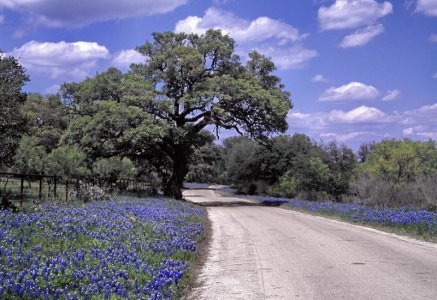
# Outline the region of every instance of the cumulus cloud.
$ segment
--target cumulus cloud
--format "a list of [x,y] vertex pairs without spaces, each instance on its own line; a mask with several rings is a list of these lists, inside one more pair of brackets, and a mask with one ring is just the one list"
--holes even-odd
[[401,93],[398,89],[393,89],[395,90],[388,90],[386,94],[382,99],[382,101],[391,101],[395,100],[399,97]]
[[73,1],[67,0],[0,0],[0,8],[4,7],[12,10],[29,14],[33,20],[37,23],[53,27],[61,27],[65,26],[72,27],[81,27],[95,22],[112,20],[113,19],[123,19],[135,16],[152,15],[167,13],[188,2],[188,0],[162,0],[158,1],[150,0],[96,0],[92,1],[84,0],[77,0]]
[[292,41],[297,41],[303,38],[304,36],[300,34],[298,30],[289,24],[267,17],[260,17],[252,21],[250,21],[240,18],[229,12],[215,8],[209,8],[203,17],[190,16],[183,20],[178,21],[175,28],[175,32],[185,32],[204,33],[207,29],[212,28],[220,29],[225,33],[231,35],[238,43],[256,42],[263,41],[272,38],[278,39],[283,42]]
[[367,85],[363,83],[359,82],[350,82],[350,83],[337,87],[332,87],[328,89],[319,97],[319,101],[325,102],[332,101],[344,101],[363,100],[367,100],[374,99],[378,97],[379,93],[377,89],[371,85]]
[[332,5],[320,7],[318,11],[318,18],[320,26],[322,30],[349,29],[375,24],[377,20],[393,12],[393,7],[391,3],[387,1],[380,3],[374,0],[337,0]]
[[94,42],[87,42],[81,41],[70,43],[63,41],[56,43],[31,41],[8,53],[17,58],[29,71],[48,73],[52,78],[56,78],[62,75],[67,74],[73,78],[82,78],[89,74],[90,70],[95,69],[99,60],[110,58],[110,53],[106,47]]
[[352,124],[363,123],[383,123],[388,121],[387,115],[379,109],[372,107],[365,106],[361,106],[356,108],[349,111],[335,110],[331,111],[328,115],[328,121],[335,123],[348,123]]
[[128,68],[132,63],[144,63],[146,59],[145,57],[134,49],[128,49],[126,50],[122,50],[116,53],[112,60],[112,65],[119,68],[124,70]]
[[307,35],[300,33],[298,29],[287,23],[267,17],[259,17],[254,20],[248,20],[240,18],[229,12],[215,8],[210,8],[205,11],[204,17],[194,16],[190,16],[177,22],[175,28],[175,32],[183,32],[200,34],[204,33],[210,28],[221,29],[225,34],[229,34],[237,43],[242,52],[246,53],[252,49],[256,49],[266,55],[271,56],[273,60],[282,69],[299,68],[312,58],[318,55],[317,51],[304,48],[301,43]]
[[320,74],[316,74],[312,79],[311,81],[314,82],[318,83],[322,83],[329,82],[329,79],[325,78],[324,76]]
[[384,32],[384,26],[381,24],[376,24],[378,25],[373,25],[357,30],[351,34],[344,37],[339,46],[343,48],[357,47],[365,45],[371,41],[372,39],[381,34]]
[[435,0],[417,0],[416,9],[416,11],[424,14],[430,16],[437,16],[437,1]]
[[290,125],[291,131],[304,133],[314,138],[331,139],[341,142],[348,142],[349,145],[359,146],[359,144],[370,139],[375,140],[391,137],[398,137],[407,136],[414,138],[425,140],[431,138],[436,140],[437,126],[437,103],[424,105],[416,109],[402,112],[385,112],[375,107],[364,106],[360,106],[350,110],[335,109],[330,111],[325,112],[307,113],[300,111],[289,112],[287,119]]

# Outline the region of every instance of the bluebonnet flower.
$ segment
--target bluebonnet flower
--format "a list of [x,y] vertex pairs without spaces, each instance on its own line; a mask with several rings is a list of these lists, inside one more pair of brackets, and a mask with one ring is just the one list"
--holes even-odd
[[161,199],[132,200],[90,203],[81,209],[64,206],[44,206],[41,211],[27,214],[14,214],[8,211],[0,211],[0,297],[10,299],[26,298],[49,299],[89,299],[96,296],[108,299],[113,296],[130,299],[146,298],[155,299],[165,299],[174,298],[177,287],[188,268],[187,262],[179,259],[186,253],[195,251],[196,242],[203,232],[202,218],[204,218],[204,210],[185,203]]

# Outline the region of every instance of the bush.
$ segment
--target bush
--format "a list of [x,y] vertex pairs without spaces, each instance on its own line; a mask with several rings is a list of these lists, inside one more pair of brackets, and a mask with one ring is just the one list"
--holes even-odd
[[419,177],[416,181],[412,182],[397,183],[381,180],[374,177],[362,176],[351,183],[351,190],[354,195],[355,200],[371,206],[382,207],[391,207],[414,206],[430,209],[434,206],[437,206],[437,190],[435,178],[427,177]]
[[83,202],[98,201],[106,201],[110,200],[110,196],[105,193],[100,187],[90,184],[85,183],[81,183],[80,186],[79,190],[76,195],[76,199]]

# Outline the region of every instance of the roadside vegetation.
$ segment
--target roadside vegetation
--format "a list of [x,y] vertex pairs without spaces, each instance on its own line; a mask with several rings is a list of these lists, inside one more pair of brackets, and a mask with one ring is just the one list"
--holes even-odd
[[403,234],[421,238],[430,241],[437,242],[437,211],[429,211],[422,209],[413,207],[385,208],[370,207],[366,205],[354,203],[340,203],[291,199],[278,198],[262,196],[255,196],[250,198],[268,205],[279,206],[313,214],[330,217],[344,221],[365,225],[391,232]]
[[[243,137],[234,137],[224,140],[222,146],[205,147],[203,151],[198,151],[188,174],[189,179],[213,178],[217,181],[234,186],[241,194],[258,195],[303,199],[315,201],[330,201],[338,203],[357,203],[378,208],[414,207],[432,211],[437,210],[437,149],[434,141],[388,140],[362,145],[356,155],[348,146],[332,143],[318,143],[303,134],[296,134],[292,136],[276,136],[261,144]],[[215,168],[211,169],[210,160],[214,160]]]

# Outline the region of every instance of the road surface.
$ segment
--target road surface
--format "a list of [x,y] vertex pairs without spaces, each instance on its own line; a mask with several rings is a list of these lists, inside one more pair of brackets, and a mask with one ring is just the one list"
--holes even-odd
[[201,268],[194,287],[186,299],[358,299],[437,299],[437,245],[381,232],[371,229],[279,208],[272,207],[254,206],[249,200],[221,196],[213,190],[198,190],[184,191],[185,199],[208,207],[208,214],[211,222],[212,236],[208,256],[205,263]]

